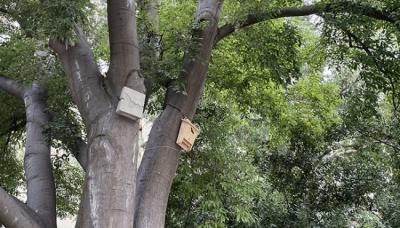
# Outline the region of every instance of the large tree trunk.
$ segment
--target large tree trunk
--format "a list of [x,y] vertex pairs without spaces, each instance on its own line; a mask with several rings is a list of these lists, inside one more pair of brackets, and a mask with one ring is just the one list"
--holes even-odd
[[[164,227],[165,214],[171,185],[179,161],[180,153],[180,149],[175,143],[182,116],[177,110],[167,105],[167,107],[154,123],[149,136],[149,140],[146,145],[144,156],[140,167],[137,185],[135,224],[134,227],[140,228],[145,227]],[[149,170],[143,170],[147,168]]]
[[[222,6],[222,0],[199,0],[195,17],[195,22],[200,23],[198,28],[193,28],[193,40],[197,42],[193,50],[198,50],[197,53],[186,53],[183,69],[185,73],[181,76],[181,80],[185,81],[186,95],[181,92],[173,90],[173,85],[168,89],[168,93],[166,99],[166,108],[157,119],[152,128],[141,165],[138,173],[136,199],[135,227],[164,227],[167,204],[172,183],[179,162],[180,154],[180,148],[176,144],[176,140],[182,117],[192,118],[196,111],[197,106],[201,97],[206,77],[212,49],[217,31],[220,10]],[[202,23],[206,23],[204,27],[200,25]]]
[[86,180],[83,194],[77,227],[131,227],[133,223],[135,182],[135,175],[137,166],[138,136],[138,123],[116,114],[115,109],[111,109],[102,115],[99,120],[92,124],[88,136],[89,140],[88,145],[88,157],[89,163],[86,176]]
[[139,121],[120,116],[115,111],[117,106],[122,87],[127,86],[141,93],[145,93],[143,81],[139,74],[139,54],[136,30],[135,1],[129,0],[108,0],[107,5],[110,38],[110,67],[106,78],[102,76],[99,71],[91,49],[83,32],[79,28],[75,29],[80,41],[75,46],[66,48],[62,43],[56,40],[51,40],[50,45],[59,55],[63,64],[70,86],[73,98],[82,116],[88,135],[86,174],[85,183],[76,227],[90,228],[117,227],[129,228],[133,226],[134,202],[139,136]]

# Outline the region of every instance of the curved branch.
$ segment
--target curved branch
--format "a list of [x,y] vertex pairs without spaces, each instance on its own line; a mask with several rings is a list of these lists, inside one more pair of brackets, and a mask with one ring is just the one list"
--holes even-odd
[[[55,192],[54,179],[52,174],[50,158],[50,148],[47,137],[44,132],[45,125],[47,125],[49,120],[48,112],[48,108],[46,103],[47,99],[42,89],[38,84],[34,83],[31,87],[27,88],[13,80],[0,75],[0,88],[13,95],[22,99],[25,103],[26,117],[26,145],[24,161],[24,168],[27,181],[27,205],[35,211],[37,216],[41,219],[45,226],[41,225],[31,217],[29,219],[20,221],[16,214],[27,218],[27,211],[22,208],[18,208],[15,203],[13,204],[11,199],[6,195],[4,191],[0,191],[0,200],[6,201],[9,205],[0,203],[0,208],[4,208],[0,214],[0,220],[10,227],[55,227],[56,223]],[[11,215],[7,214],[9,210],[13,211]]]
[[24,86],[21,84],[10,78],[6,77],[1,74],[0,75],[0,89],[1,89],[10,94],[21,99],[23,99],[24,94],[26,90],[25,86]]
[[235,32],[236,30],[250,26],[268,20],[289,17],[307,16],[309,15],[327,13],[348,13],[367,16],[375,19],[389,22],[395,24],[396,22],[395,18],[391,17],[389,12],[382,11],[367,5],[363,4],[354,3],[347,1],[341,1],[334,3],[322,3],[296,8],[290,7],[286,8],[276,9],[269,10],[265,12],[256,14],[250,14],[232,23],[225,24],[225,25],[219,28],[218,34],[216,38],[216,42]]
[[107,95],[103,81],[103,77],[99,70],[90,46],[82,30],[76,25],[75,32],[79,39],[74,46],[69,46],[56,39],[50,39],[49,44],[52,49],[57,53],[60,58],[69,83],[69,86],[74,102],[77,106],[86,126],[87,126],[108,108],[110,103],[108,95]]
[[4,191],[4,189],[0,188],[0,223],[4,224],[6,227],[21,228],[30,227],[35,228],[39,228],[44,227],[43,223],[40,220],[36,213],[25,204],[20,201],[16,198]]

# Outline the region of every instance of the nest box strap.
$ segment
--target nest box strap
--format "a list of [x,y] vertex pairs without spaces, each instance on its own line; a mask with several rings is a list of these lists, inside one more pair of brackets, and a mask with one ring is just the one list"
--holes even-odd
[[[141,83],[136,80],[136,79],[143,78],[140,69],[131,69],[127,74],[126,78],[125,79],[124,86],[128,87],[129,88],[133,89],[139,92],[144,93],[144,92],[142,89]],[[137,73],[137,77],[135,79],[135,73]],[[132,78],[135,80],[130,80]]]
[[174,148],[170,146],[155,146],[157,147],[147,148],[143,151],[158,149],[159,148],[166,148],[171,149],[177,151],[181,151],[178,149]]
[[165,104],[167,105],[177,110],[178,110],[178,112],[184,117],[182,118],[186,118],[189,119],[186,114],[181,111],[181,109],[170,103]]

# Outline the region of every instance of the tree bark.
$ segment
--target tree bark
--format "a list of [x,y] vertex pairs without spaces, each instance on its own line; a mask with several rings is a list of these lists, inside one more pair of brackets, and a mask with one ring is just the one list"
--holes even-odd
[[66,48],[55,40],[51,40],[51,46],[59,55],[64,67],[70,86],[74,102],[76,103],[84,121],[88,133],[87,154],[87,169],[84,188],[76,227],[132,227],[133,223],[135,186],[137,167],[139,122],[117,115],[115,111],[118,103],[121,90],[123,86],[127,86],[140,92],[144,93],[143,81],[139,73],[139,56],[136,29],[135,4],[134,0],[108,0],[107,5],[110,39],[111,63],[106,79],[100,74],[90,47],[82,31],[77,27],[77,34],[80,39],[75,46]]
[[0,88],[11,95],[12,95],[18,98],[23,99],[26,88],[22,85],[18,83],[12,79],[8,78],[5,76],[0,74]]
[[[30,87],[26,87],[11,79],[0,75],[0,88],[12,95],[17,97],[24,101],[26,113],[26,143],[24,161],[24,167],[27,184],[27,207],[16,208],[18,203],[12,203],[11,199],[4,195],[4,192],[0,192],[3,196],[3,200],[9,202],[11,205],[4,205],[5,210],[9,210],[13,211],[9,216],[18,215],[22,216],[21,224],[31,224],[33,227],[38,226],[51,228],[56,226],[56,205],[54,180],[52,170],[52,165],[50,159],[49,135],[45,133],[45,128],[49,121],[49,114],[47,106],[47,98],[45,90],[37,83],[33,83]],[[19,226],[18,218],[7,218],[7,213],[3,213],[1,220],[6,221],[3,223],[15,224],[15,226]],[[23,218],[29,216],[32,218],[25,222]]]
[[119,97],[122,87],[127,86],[142,93],[145,93],[145,89],[143,79],[140,74],[140,69],[139,48],[136,27],[136,17],[135,15],[136,9],[135,5],[137,1],[131,0],[107,0],[108,5],[107,9],[108,15],[108,20],[111,61],[109,70],[107,74],[107,77],[110,82],[110,86],[115,97]]
[[88,160],[89,164],[86,174],[86,179],[77,222],[76,227],[132,227],[133,221],[133,215],[135,176],[137,164],[138,138],[138,123],[116,114],[114,109],[109,109],[97,122],[93,123],[89,131],[88,140]]
[[55,188],[50,157],[49,134],[46,135],[45,128],[49,121],[49,115],[46,102],[47,98],[45,92],[38,84],[34,83],[26,92],[24,96],[24,100],[26,111],[26,117],[27,121],[26,128],[26,147],[24,161],[24,166],[27,183],[27,205],[39,215],[46,227],[56,227],[56,203]]
[[58,54],[64,69],[69,85],[74,103],[76,104],[81,115],[87,130],[90,126],[95,121],[112,106],[110,96],[107,92],[105,85],[104,79],[99,70],[92,51],[88,42],[82,30],[77,25],[75,32],[79,39],[74,46],[65,46],[65,44],[55,39],[50,39],[49,44],[52,49]]
[[193,38],[196,44],[196,53],[186,53],[184,60],[183,73],[179,78],[185,82],[186,92],[186,96],[180,91],[174,90],[172,86],[168,89],[165,109],[154,123],[151,131],[142,162],[139,169],[137,182],[135,223],[134,227],[164,227],[166,209],[170,190],[180,158],[180,149],[176,142],[178,131],[183,117],[187,117],[191,119],[195,113],[198,104],[201,97],[205,81],[212,48],[217,30],[220,10],[222,6],[222,0],[200,0],[198,4],[194,21],[200,24],[205,23],[204,27],[199,26],[193,30]]
[[14,197],[5,192],[1,187],[0,189],[0,223],[7,227],[16,228],[41,228],[45,226],[40,219],[33,210],[23,203]]

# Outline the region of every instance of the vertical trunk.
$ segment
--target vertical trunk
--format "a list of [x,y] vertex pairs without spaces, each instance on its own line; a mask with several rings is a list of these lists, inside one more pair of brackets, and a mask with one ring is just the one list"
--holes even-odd
[[[167,107],[154,123],[146,147],[143,159],[139,170],[137,186],[135,223],[134,228],[151,227],[164,227],[165,215],[171,184],[176,171],[180,155],[180,149],[176,144],[176,136],[178,132],[182,116],[177,110],[167,105]],[[143,170],[148,168],[148,171]]]
[[135,185],[135,176],[137,164],[138,138],[138,121],[133,121],[126,118],[118,116],[113,109],[111,109],[102,115],[99,120],[92,124],[89,130],[88,139],[88,164],[86,176],[86,180],[80,210],[76,227],[83,227],[87,228],[92,227],[132,227],[133,221],[132,217],[133,213]]
[[216,34],[220,10],[222,6],[222,0],[199,0],[195,20],[200,24],[205,22],[205,26],[193,29],[193,39],[198,42],[193,50],[197,50],[197,53],[187,53],[184,61],[183,72],[186,72],[180,78],[185,81],[187,95],[169,88],[166,100],[166,108],[157,119],[154,124],[151,131],[142,162],[139,169],[136,190],[136,200],[135,205],[136,209],[135,220],[135,227],[164,227],[168,197],[172,183],[179,162],[180,152],[180,148],[175,144],[182,117],[187,117],[191,119],[195,113],[199,101],[201,97],[205,81],[212,48]]
[[115,111],[122,88],[127,86],[144,94],[143,80],[139,74],[139,56],[137,36],[136,32],[135,1],[131,0],[107,0],[110,48],[110,67],[104,84],[109,96],[109,107],[98,116],[86,125],[88,132],[88,164],[84,192],[82,198],[80,211],[76,227],[97,227],[101,228],[105,227],[128,228],[133,226],[134,203],[137,162],[139,147],[139,122],[117,115]]
[[46,123],[48,125],[49,117],[46,102],[46,96],[38,84],[33,84],[32,87],[27,90],[24,96],[24,101],[26,109],[26,117],[27,121],[26,128],[26,148],[24,162],[24,166],[27,183],[27,205],[37,213],[47,227],[51,228],[56,227],[56,214],[55,189],[53,176],[51,168],[49,139],[45,132]]
[[72,47],[65,48],[61,43],[55,40],[51,40],[51,45],[58,53],[62,61],[70,85],[72,96],[81,114],[87,130],[88,136],[85,186],[84,187],[76,227],[82,227],[86,228],[95,227],[132,227],[133,223],[135,183],[137,166],[138,144],[138,121],[134,121],[118,115],[115,112],[121,88],[127,84],[132,88],[142,92],[143,90],[142,82],[138,75],[139,66],[135,32],[134,7],[134,1],[116,0],[109,0],[108,5],[110,32],[111,58],[110,70],[105,79],[100,73],[88,42],[83,32],[78,27],[76,31],[80,41]]

